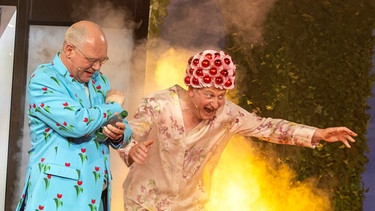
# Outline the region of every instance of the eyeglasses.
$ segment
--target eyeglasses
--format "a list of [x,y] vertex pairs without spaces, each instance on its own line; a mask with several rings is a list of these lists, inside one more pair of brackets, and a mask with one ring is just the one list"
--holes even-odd
[[78,52],[80,52],[90,64],[92,66],[93,66],[98,63],[98,64],[102,65],[106,63],[109,59],[106,55],[106,57],[101,59],[89,58],[80,50],[77,46],[73,45],[74,48],[78,50]]

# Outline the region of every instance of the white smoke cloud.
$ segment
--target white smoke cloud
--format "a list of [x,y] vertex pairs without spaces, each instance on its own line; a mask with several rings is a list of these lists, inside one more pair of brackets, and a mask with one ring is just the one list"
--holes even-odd
[[[109,46],[108,51],[109,61],[102,68],[103,73],[110,79],[113,88],[123,91],[128,99],[126,106],[132,113],[139,99],[144,94],[155,90],[159,88],[155,81],[155,70],[160,61],[168,57],[172,64],[174,58],[179,62],[181,73],[185,70],[187,60],[192,54],[205,49],[223,49],[225,42],[225,35],[233,29],[240,29],[248,43],[255,43],[262,42],[262,23],[275,0],[258,0],[250,2],[241,0],[227,1],[220,1],[210,0],[206,1],[190,0],[172,0],[168,8],[168,16],[161,28],[160,39],[139,41],[135,45],[133,33],[140,23],[136,23],[131,19],[132,15],[128,9],[115,6],[108,2],[88,1],[75,4],[71,16],[78,20],[84,19],[93,21],[102,26],[106,34]],[[38,26],[31,26],[30,31],[28,74],[29,76],[40,63],[50,62],[57,51],[61,50],[64,34],[67,27]],[[123,205],[122,192],[122,183],[126,176],[128,169],[119,158],[116,153],[112,151],[111,159],[112,171],[114,178],[112,205],[113,210],[122,210]],[[23,132],[23,138],[17,142],[22,146],[22,151],[16,156],[20,156],[22,172],[19,173],[20,177],[15,185],[16,192],[20,194],[23,183],[23,179],[28,159],[27,152],[30,146],[26,114]],[[129,87],[130,80],[135,81],[146,81],[146,84],[137,84],[137,87]],[[160,75],[168,74],[168,68],[163,71],[156,73]],[[145,64],[146,60],[148,64],[145,72]],[[180,83],[180,81],[171,81],[171,83]],[[16,194],[15,198],[20,197]]]

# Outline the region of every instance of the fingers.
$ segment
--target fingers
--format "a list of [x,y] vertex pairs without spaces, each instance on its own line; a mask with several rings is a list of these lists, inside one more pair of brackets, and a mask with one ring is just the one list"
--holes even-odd
[[334,128],[329,128],[331,129],[331,133],[337,134],[335,133],[341,134],[345,134],[356,137],[357,135],[357,134],[346,127],[332,127]]
[[346,147],[351,148],[350,144],[349,144],[348,140],[353,143],[355,142],[355,138],[354,140],[351,136],[348,135],[348,136],[344,138],[345,139],[341,141],[345,144]]
[[144,151],[141,146],[143,146],[142,144],[138,144],[134,146],[133,147],[131,150],[130,155],[133,160],[134,161],[139,164],[142,164],[145,160],[147,156],[147,151]]
[[343,142],[344,144],[347,148],[351,148],[351,147],[347,140],[344,140],[340,142]]
[[324,141],[329,142],[337,142],[339,141],[343,143],[347,148],[351,148],[350,143],[354,143],[355,141],[356,140],[352,137],[356,137],[358,135],[356,133],[345,127],[330,127],[332,128],[321,129],[323,130],[318,129],[316,133],[318,137],[319,136],[322,136]]
[[356,140],[349,136],[347,139],[351,142],[354,142],[352,143],[356,142]]
[[146,159],[148,156],[148,150],[151,145],[154,142],[151,140],[147,140],[147,141],[139,143],[132,147],[132,148],[130,151],[130,155],[134,162],[138,163],[139,164],[143,164],[143,163]]
[[154,141],[152,140],[148,140],[144,142],[142,142],[144,146],[148,147],[152,145]]
[[332,135],[336,137],[338,141],[341,141],[347,148],[351,148],[350,142],[354,143],[355,141],[356,140],[352,137],[356,137],[358,135],[349,129],[345,127],[336,127],[338,128],[333,128],[334,130]]
[[117,140],[117,139],[121,138],[121,137],[124,133],[125,128],[125,124],[123,123],[116,123],[116,127],[112,125],[108,125],[104,127],[103,126],[103,131],[104,135],[105,135],[109,138],[113,140]]
[[126,125],[122,122],[116,122],[116,127],[113,127],[121,131],[124,131],[126,127]]

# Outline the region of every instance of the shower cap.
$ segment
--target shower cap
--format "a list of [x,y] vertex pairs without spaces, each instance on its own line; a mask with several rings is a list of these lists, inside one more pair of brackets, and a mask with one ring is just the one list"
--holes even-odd
[[229,55],[222,51],[210,50],[205,50],[193,56],[188,60],[188,64],[186,70],[186,74],[184,80],[185,85],[190,86],[194,88],[198,88],[209,87],[213,86],[220,89],[233,89],[235,84],[235,71],[236,67]]

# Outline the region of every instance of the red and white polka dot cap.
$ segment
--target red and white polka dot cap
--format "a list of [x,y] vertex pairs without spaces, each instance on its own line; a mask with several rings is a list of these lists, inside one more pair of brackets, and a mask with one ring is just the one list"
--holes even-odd
[[222,51],[206,50],[193,56],[189,59],[184,80],[185,84],[194,88],[198,88],[209,87],[213,86],[220,89],[233,89],[235,84],[235,72],[236,66],[229,55]]

